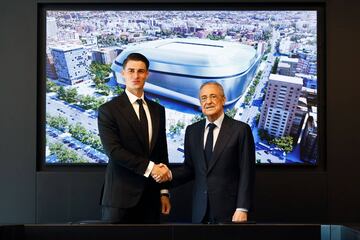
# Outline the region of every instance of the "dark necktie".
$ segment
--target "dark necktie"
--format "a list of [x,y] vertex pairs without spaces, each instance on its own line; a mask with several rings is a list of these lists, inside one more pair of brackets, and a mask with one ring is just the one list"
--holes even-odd
[[148,122],[145,111],[143,105],[143,100],[141,99],[137,99],[136,101],[139,105],[139,110],[140,124],[142,128],[142,132],[144,133],[144,139],[148,150],[149,148],[149,135],[148,126]]
[[209,129],[207,137],[204,152],[205,150],[205,155],[208,165],[211,160],[212,155],[213,151],[213,131],[216,126],[215,124],[211,123],[209,123],[208,126]]

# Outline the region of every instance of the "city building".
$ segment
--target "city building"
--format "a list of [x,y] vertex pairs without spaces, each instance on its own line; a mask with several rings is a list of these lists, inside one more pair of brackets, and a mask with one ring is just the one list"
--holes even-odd
[[102,49],[94,50],[92,52],[92,61],[95,62],[103,64],[110,64],[114,61],[118,54],[118,49],[114,48],[100,48]]
[[52,40],[57,40],[57,31],[56,18],[54,17],[47,17],[46,22],[46,30],[47,38],[51,39]]
[[51,48],[51,54],[53,58],[54,63],[57,75],[58,75],[58,80],[70,85],[77,84],[75,83],[81,82],[89,78],[88,70],[89,64],[87,53],[85,49],[81,46],[75,45],[63,45],[56,47]]
[[297,105],[296,109],[293,123],[291,129],[291,135],[297,137],[300,131],[302,124],[303,120],[305,116],[308,112],[308,108],[307,99],[304,97],[299,97],[298,105]]
[[280,137],[290,135],[292,125],[294,121],[296,110],[298,103],[303,83],[303,79],[296,77],[285,76],[276,74],[270,74],[267,89],[266,96],[262,108],[259,121],[259,128],[267,130],[269,134],[275,137]]
[[285,64],[289,64],[290,66],[290,75],[288,76],[295,76],[296,71],[298,62],[299,62],[299,59],[297,58],[290,58],[286,56],[281,56],[279,61],[279,65],[283,63]]
[[287,76],[291,76],[291,65],[287,63],[283,62],[279,62],[277,70],[278,74]]
[[314,161],[317,159],[318,153],[318,146],[317,142],[318,138],[317,116],[317,112],[310,112],[306,117],[305,128],[303,132],[303,135],[300,143],[301,145],[301,150],[300,155],[301,153],[301,159],[304,159],[304,161]]
[[58,77],[56,73],[56,71],[52,56],[50,55],[52,54],[46,54],[46,77],[52,79],[57,79]]

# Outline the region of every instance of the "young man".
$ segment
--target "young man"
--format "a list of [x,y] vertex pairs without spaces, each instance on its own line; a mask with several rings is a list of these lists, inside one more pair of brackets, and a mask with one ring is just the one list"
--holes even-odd
[[165,130],[165,108],[144,96],[144,86],[149,73],[149,62],[146,57],[138,53],[132,53],[124,60],[122,74],[125,80],[126,89],[123,94],[100,106],[98,117],[99,134],[105,151],[109,158],[109,162],[106,169],[105,181],[101,203],[102,207],[102,221],[114,223],[160,223],[160,207],[163,214],[168,214],[170,210],[170,203],[165,183],[158,184],[150,176],[166,176],[168,169],[164,164],[168,164],[167,144]]

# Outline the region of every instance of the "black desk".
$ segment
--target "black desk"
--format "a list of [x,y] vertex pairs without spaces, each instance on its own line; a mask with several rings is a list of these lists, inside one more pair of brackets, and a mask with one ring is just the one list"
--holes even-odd
[[347,227],[336,225],[306,224],[261,224],[216,224],[212,225],[192,224],[170,224],[148,225],[126,225],[104,224],[36,224],[14,225],[0,226],[0,239],[49,240],[70,240],[85,239],[90,240],[94,239],[105,240],[110,240],[114,239],[121,240],[204,240],[209,240],[213,239],[220,240],[299,240],[356,240],[360,239],[360,235],[358,231]]

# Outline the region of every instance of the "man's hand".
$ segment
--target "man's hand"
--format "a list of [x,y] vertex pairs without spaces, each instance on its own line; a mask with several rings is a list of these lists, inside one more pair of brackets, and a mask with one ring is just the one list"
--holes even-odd
[[237,209],[233,215],[232,220],[232,222],[243,222],[247,221],[247,212],[242,211],[238,210]]
[[168,215],[169,214],[171,209],[171,205],[170,200],[168,196],[162,195],[161,198],[161,213],[165,215]]
[[171,172],[165,164],[160,163],[155,165],[154,166],[151,172],[151,176],[153,177],[156,182],[160,183],[172,180],[172,176]]

